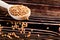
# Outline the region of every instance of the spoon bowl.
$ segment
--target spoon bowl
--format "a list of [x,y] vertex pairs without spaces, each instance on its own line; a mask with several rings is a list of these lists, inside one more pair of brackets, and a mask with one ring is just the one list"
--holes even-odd
[[[8,8],[8,12],[11,17],[17,20],[27,20],[29,17],[31,12],[29,8],[29,13],[26,14],[22,16],[21,15],[17,16],[12,15],[10,11],[9,10]],[[12,7],[12,6],[11,5],[11,7]]]

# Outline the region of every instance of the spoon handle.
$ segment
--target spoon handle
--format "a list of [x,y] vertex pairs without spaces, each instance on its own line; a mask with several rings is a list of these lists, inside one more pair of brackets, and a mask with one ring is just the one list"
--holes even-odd
[[5,3],[5,2],[0,0],[0,6],[5,7],[3,8],[8,8],[9,4]]

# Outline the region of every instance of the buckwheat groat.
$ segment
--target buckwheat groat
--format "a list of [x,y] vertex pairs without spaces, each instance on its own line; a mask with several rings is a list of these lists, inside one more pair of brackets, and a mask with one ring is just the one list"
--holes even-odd
[[10,11],[12,15],[17,16],[22,16],[30,12],[28,11],[31,10],[27,7],[22,5],[14,5],[16,6],[12,6],[9,10]]

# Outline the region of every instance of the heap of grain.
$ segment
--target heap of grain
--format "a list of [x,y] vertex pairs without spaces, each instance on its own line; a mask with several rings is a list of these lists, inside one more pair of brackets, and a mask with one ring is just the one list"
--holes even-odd
[[14,5],[16,6],[12,6],[9,10],[12,15],[17,16],[22,16],[30,12],[28,11],[31,10],[27,7],[22,5]]

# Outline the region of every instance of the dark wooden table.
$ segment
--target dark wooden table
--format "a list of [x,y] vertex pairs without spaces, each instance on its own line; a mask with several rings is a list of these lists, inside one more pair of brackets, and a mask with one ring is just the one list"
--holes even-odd
[[[41,4],[29,3],[20,2],[16,2],[12,1],[14,2],[10,1],[4,1],[10,4],[22,4],[28,6],[31,10],[32,12],[30,17],[29,20],[23,20],[24,21],[22,22],[26,22],[29,23],[29,27],[34,28],[35,26],[36,29],[38,25],[38,28],[50,30],[58,32],[58,31],[60,24],[60,16],[53,15],[52,13],[49,13],[49,15],[45,14],[48,12],[45,12],[51,10],[55,11],[55,9],[59,11],[60,11],[59,8],[60,10],[60,6],[55,6],[57,5],[52,6],[54,5]],[[16,20],[9,16],[9,15],[6,9],[2,8],[0,10],[0,21],[6,22],[4,21],[8,22],[6,21],[13,21],[11,22],[15,21],[18,21],[18,20]],[[22,20],[19,20],[19,21],[23,21]],[[49,27],[49,29],[46,28]],[[56,14],[55,12],[54,14]],[[30,25],[31,23],[31,27]],[[34,27],[32,27],[33,25]],[[42,25],[43,25],[43,26],[42,27]],[[41,27],[40,28],[40,26],[41,26]]]

